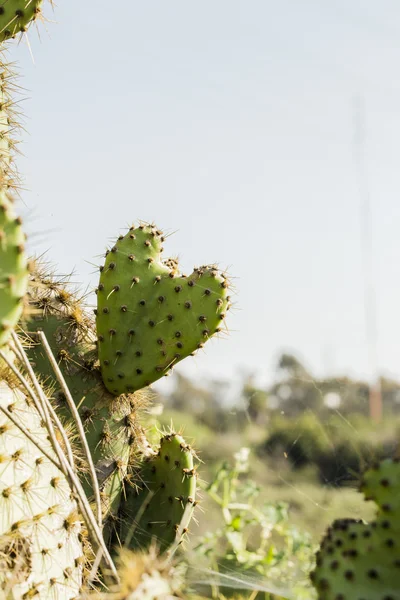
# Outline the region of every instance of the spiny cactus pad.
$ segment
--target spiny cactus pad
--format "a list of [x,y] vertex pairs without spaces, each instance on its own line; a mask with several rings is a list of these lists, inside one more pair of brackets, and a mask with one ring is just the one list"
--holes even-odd
[[0,347],[7,341],[10,331],[17,323],[21,315],[23,307],[23,298],[27,287],[28,277],[27,263],[24,250],[25,236],[22,230],[20,219],[16,217],[12,204],[3,189],[0,193]]
[[163,233],[150,225],[142,225],[136,228],[132,227],[125,236],[121,236],[106,257],[105,265],[101,269],[100,282],[97,292],[98,303],[96,320],[99,346],[99,355],[104,383],[109,391],[116,395],[137,390],[150,384],[164,375],[177,363],[198,349],[222,327],[226,312],[230,305],[228,279],[213,266],[205,266],[194,270],[191,276],[177,276],[176,261],[167,260],[163,263],[161,259]]
[[322,542],[320,551],[317,555],[317,566],[312,575],[312,580],[319,594],[319,600],[400,600],[400,463],[387,458],[378,466],[367,471],[363,478],[360,489],[364,494],[366,500],[372,500],[378,505],[379,509],[376,521],[369,524],[349,519],[335,521]]
[[132,548],[146,548],[154,541],[163,552],[176,541],[180,541],[186,533],[196,503],[195,499],[196,491],[196,472],[194,468],[193,452],[182,437],[175,433],[168,433],[161,438],[159,451],[156,455],[145,460],[138,475],[137,482],[141,490],[131,488],[127,490],[127,497],[122,502],[120,514],[122,531],[121,538],[123,544],[127,543]]
[[26,30],[30,22],[36,19],[40,12],[40,10],[43,0],[0,0],[0,42],[1,42],[15,36],[17,34]]
[[[28,598],[64,600],[77,598],[82,581],[83,557],[82,544],[80,540],[81,524],[68,482],[57,468],[4,414],[0,412],[0,595],[17,600]],[[10,411],[15,419],[24,427],[50,456],[55,457],[48,435],[35,408],[19,390],[11,390],[3,381],[0,385],[0,405]]]

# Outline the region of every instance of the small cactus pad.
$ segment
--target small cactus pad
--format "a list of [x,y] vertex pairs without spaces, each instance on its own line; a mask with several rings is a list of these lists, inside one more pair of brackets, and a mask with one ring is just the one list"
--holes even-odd
[[144,461],[138,477],[138,484],[142,489],[128,488],[126,499],[122,501],[121,510],[122,543],[132,548],[148,548],[154,541],[162,552],[172,544],[181,540],[186,532],[195,507],[196,481],[197,477],[193,462],[193,452],[180,435],[172,432],[165,435],[161,438],[159,451],[156,455]]
[[213,266],[206,266],[195,269],[191,276],[178,276],[175,261],[161,261],[162,243],[164,239],[162,233],[153,226],[142,225],[136,228],[132,227],[125,236],[121,236],[106,256],[105,266],[101,268],[100,282],[97,292],[98,304],[96,321],[99,346],[99,356],[104,383],[109,391],[116,395],[137,390],[150,384],[164,375],[177,363],[203,346],[204,342],[221,329],[226,313],[230,305],[228,279]]
[[[81,538],[81,523],[77,510],[77,505],[71,494],[71,490],[65,477],[41,450],[4,414],[0,412],[0,597],[15,600],[34,598],[38,600],[60,599],[67,600],[78,597],[81,585],[84,559]],[[29,431],[32,437],[45,451],[49,457],[55,457],[48,435],[34,406],[18,389],[13,390],[4,382],[0,382],[0,406],[8,410],[23,429]]]
[[364,494],[366,500],[374,500],[379,509],[376,521],[369,524],[349,519],[335,521],[323,540],[317,556],[317,566],[311,577],[314,585],[318,591],[320,600],[400,600],[400,463],[386,458],[378,467],[367,470],[362,480],[360,489]]
[[17,324],[22,312],[24,295],[26,291],[28,280],[28,269],[24,250],[25,236],[22,230],[20,219],[16,217],[12,204],[3,189],[0,193],[0,347],[7,341],[11,329]]
[[15,36],[17,34],[26,30],[30,22],[36,19],[39,14],[43,0],[0,0],[0,43]]

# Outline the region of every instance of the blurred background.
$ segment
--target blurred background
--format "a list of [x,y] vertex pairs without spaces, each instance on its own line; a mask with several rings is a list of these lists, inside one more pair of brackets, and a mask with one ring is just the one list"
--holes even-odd
[[[179,257],[183,270],[190,273],[194,265],[216,262],[230,273],[235,287],[235,307],[228,321],[229,335],[208,345],[204,352],[178,366],[172,377],[155,385],[155,405],[149,419],[159,423],[184,422],[187,434],[194,438],[205,463],[204,478],[211,481],[221,466],[243,447],[251,449],[246,474],[259,485],[264,502],[287,502],[291,521],[317,541],[327,523],[337,516],[359,516],[363,509],[355,490],[361,468],[379,457],[395,453],[400,426],[399,306],[400,156],[400,5],[393,0],[280,1],[252,0],[119,2],[117,7],[104,0],[60,1],[40,39],[32,31],[13,54],[26,76],[20,80],[27,131],[21,149],[20,169],[25,178],[24,207],[32,253],[45,253],[61,273],[75,271],[73,280],[92,290],[105,249],[132,221],[153,221],[167,233],[166,254]],[[214,515],[210,500],[209,523]]]

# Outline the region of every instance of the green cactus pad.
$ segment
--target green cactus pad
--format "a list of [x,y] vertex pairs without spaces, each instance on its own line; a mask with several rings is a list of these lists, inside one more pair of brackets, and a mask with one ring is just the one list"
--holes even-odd
[[169,433],[161,438],[159,451],[156,455],[145,460],[138,475],[137,481],[139,488],[128,488],[126,498],[122,501],[120,513],[122,544],[135,549],[148,548],[154,540],[162,552],[175,542],[180,542],[186,532],[195,507],[196,483],[197,478],[193,460],[193,452],[182,437],[175,433]]
[[374,500],[379,508],[376,521],[369,524],[349,519],[335,521],[323,540],[317,556],[317,566],[311,577],[314,585],[318,591],[320,600],[400,600],[400,463],[387,458],[378,467],[368,470],[365,474],[360,488],[367,500]]
[[228,279],[213,266],[207,266],[195,269],[190,277],[176,275],[176,261],[161,261],[163,236],[160,231],[149,225],[142,225],[136,228],[132,227],[125,236],[121,236],[106,257],[105,265],[101,268],[100,282],[97,292],[98,304],[96,321],[99,346],[99,358],[104,382],[108,390],[116,395],[137,390],[150,384],[166,374],[177,363],[201,347],[209,338],[220,330],[230,304]]
[[24,250],[25,236],[22,230],[20,219],[16,217],[12,204],[3,189],[0,193],[0,347],[6,343],[11,329],[17,324],[23,309],[23,300],[28,281],[28,271],[26,258]]
[[[4,414],[0,414],[0,596],[16,600],[31,598],[46,600],[53,598],[73,599],[77,597],[82,583],[82,572],[84,560],[81,539],[81,523],[77,510],[77,505],[71,494],[71,490],[65,477],[57,468],[23,432]],[[11,390],[6,383],[0,382],[0,405],[9,411],[20,425],[29,432],[50,457],[55,457],[48,435],[35,408],[18,389]]]
[[40,11],[43,0],[0,0],[0,42],[2,42],[13,37],[17,34],[26,30],[31,21],[35,20],[40,13]]

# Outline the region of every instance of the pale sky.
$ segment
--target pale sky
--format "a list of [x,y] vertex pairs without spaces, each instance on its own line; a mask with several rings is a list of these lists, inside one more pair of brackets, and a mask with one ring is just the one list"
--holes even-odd
[[25,43],[11,49],[11,58],[18,62],[29,100],[23,103],[27,130],[19,163],[27,189],[23,208],[34,252],[46,251],[62,272],[77,270],[76,280],[95,287],[97,278],[93,265],[109,243],[133,220],[153,221],[167,232],[175,232],[166,242],[166,255],[179,255],[186,273],[195,265],[217,262],[235,278],[237,310],[229,317],[230,337],[209,343],[203,355],[185,360],[179,368],[192,376],[234,377],[241,367],[256,372],[263,381],[270,379],[279,351],[295,351],[317,375],[349,373],[363,377],[370,376],[366,347],[362,259],[360,247],[360,199],[353,151],[355,100],[362,97],[366,116],[366,164],[373,217],[373,240],[379,338],[378,351],[379,369],[400,378],[400,38],[400,5],[397,0],[203,0],[199,2],[184,0],[120,1],[116,6],[108,0],[59,0],[52,23],[40,28],[41,41],[32,28],[29,35],[34,62]]

